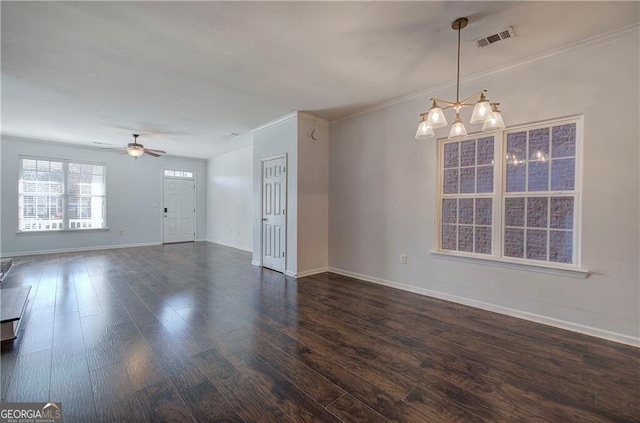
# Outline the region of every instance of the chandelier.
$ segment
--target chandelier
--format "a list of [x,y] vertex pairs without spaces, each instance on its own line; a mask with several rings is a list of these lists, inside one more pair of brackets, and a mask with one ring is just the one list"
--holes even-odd
[[444,115],[443,110],[450,109],[455,109],[455,119],[449,134],[449,139],[453,139],[462,138],[467,136],[467,131],[460,117],[460,111],[462,108],[474,106],[474,108],[470,122],[472,124],[483,123],[482,131],[504,129],[505,125],[498,107],[500,103],[490,103],[486,96],[488,91],[483,90],[461,101],[459,100],[460,70],[460,36],[461,30],[467,26],[469,20],[465,17],[461,17],[452,22],[452,28],[458,32],[457,59],[456,101],[452,102],[435,98],[431,98],[432,106],[429,111],[421,114],[422,119],[419,124],[415,137],[417,139],[427,139],[435,136],[434,129],[446,126],[448,123]]

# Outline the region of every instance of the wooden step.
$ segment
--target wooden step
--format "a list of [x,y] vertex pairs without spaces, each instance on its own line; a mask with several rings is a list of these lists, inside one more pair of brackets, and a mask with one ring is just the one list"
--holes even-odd
[[6,341],[16,339],[21,319],[25,311],[31,286],[1,289],[0,290],[0,341]]

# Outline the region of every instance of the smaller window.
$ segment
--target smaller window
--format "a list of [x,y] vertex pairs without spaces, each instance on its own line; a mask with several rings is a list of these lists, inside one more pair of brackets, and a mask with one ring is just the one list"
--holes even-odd
[[171,170],[165,169],[164,172],[164,177],[176,178],[187,179],[193,179],[194,177],[193,172],[191,171]]

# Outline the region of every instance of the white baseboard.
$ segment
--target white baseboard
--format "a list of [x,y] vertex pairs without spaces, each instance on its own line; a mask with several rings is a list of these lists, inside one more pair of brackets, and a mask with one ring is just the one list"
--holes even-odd
[[300,278],[317,274],[328,272],[329,270],[326,266],[322,268],[313,269],[299,272],[298,271],[295,277]]
[[127,248],[150,246],[162,245],[162,242],[146,242],[148,243],[119,244],[100,246],[80,247],[60,249],[40,250],[8,253],[4,252],[2,253],[2,257],[9,257],[26,256],[46,254],[67,253],[103,250]]
[[330,270],[329,269],[325,267],[326,268],[321,268],[315,269],[299,272],[294,272],[290,270],[285,271],[285,275],[288,276],[295,278],[300,278],[326,272]]
[[261,265],[260,261],[252,260],[251,264],[254,266],[259,267],[261,267]]
[[245,247],[229,243],[217,240],[212,240],[208,239],[205,241],[212,243],[236,249],[248,252],[252,252],[252,250],[250,249],[245,248]]
[[328,271],[334,273],[394,288],[448,301],[506,315],[547,325],[611,341],[636,347],[640,347],[640,337],[631,336],[549,317],[484,302],[418,287],[406,284],[391,281],[336,268],[329,267]]

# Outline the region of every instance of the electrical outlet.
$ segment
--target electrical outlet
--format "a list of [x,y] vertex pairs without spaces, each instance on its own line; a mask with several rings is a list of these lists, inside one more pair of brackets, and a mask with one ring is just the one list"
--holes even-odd
[[401,256],[401,264],[407,264],[407,259],[408,259],[407,255],[403,254]]
[[124,230],[122,229],[119,230],[119,235],[123,235],[124,234]]

